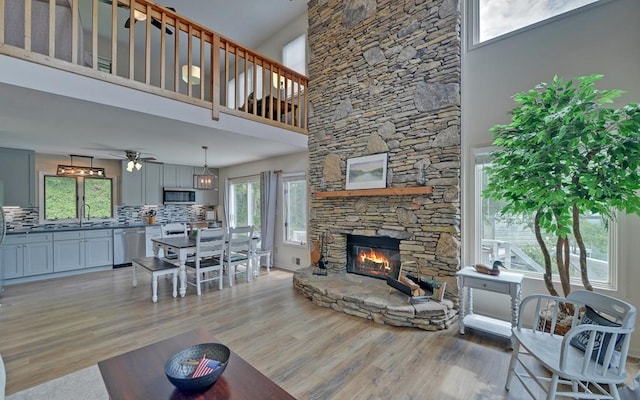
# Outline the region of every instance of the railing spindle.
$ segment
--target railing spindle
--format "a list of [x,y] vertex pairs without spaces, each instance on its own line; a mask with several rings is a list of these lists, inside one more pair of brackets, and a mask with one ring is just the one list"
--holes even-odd
[[49,35],[48,52],[49,56],[54,57],[56,56],[55,51],[55,31],[56,15],[55,11],[56,1],[54,0],[49,0]]
[[201,29],[200,34],[200,66],[199,64],[200,72],[200,99],[205,101],[205,81],[204,77],[206,76],[206,72],[205,65],[206,67],[205,58],[205,44],[204,33]]
[[151,30],[152,24],[151,7],[148,3],[146,6],[146,13],[147,17],[145,21],[146,22],[145,27],[145,83],[150,86],[151,66]]
[[24,6],[25,10],[24,17],[25,15],[24,32],[24,47],[26,51],[31,51],[32,46],[31,45],[31,20],[32,0],[25,0]]
[[98,34],[99,30],[98,15],[98,6],[99,8],[98,0],[93,0],[92,5],[92,42],[91,46],[92,66],[92,70],[98,70]]
[[211,76],[212,86],[212,98],[213,102],[212,109],[212,120],[219,120],[220,100],[220,92],[221,88],[219,76],[216,71],[220,71],[220,39],[219,35],[214,35],[211,47],[211,59],[212,71]]
[[117,73],[117,45],[118,29],[117,25],[118,21],[117,6],[117,1],[112,1],[111,13],[112,17],[111,32],[111,74],[115,76]]
[[164,11],[161,14],[161,22],[160,45],[160,88],[165,90],[166,86],[166,28],[167,30],[166,15]]
[[135,0],[131,0],[130,4],[129,15],[129,80],[135,80],[134,59],[135,61],[135,16],[134,12],[135,8]]

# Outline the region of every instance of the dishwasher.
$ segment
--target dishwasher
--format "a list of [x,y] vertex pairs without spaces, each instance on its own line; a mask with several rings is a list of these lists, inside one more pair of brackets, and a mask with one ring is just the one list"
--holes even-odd
[[145,227],[132,227],[128,228],[119,228],[113,229],[113,244],[114,256],[113,258],[114,268],[130,266],[133,258],[145,257],[146,253],[145,244],[146,246],[145,238],[146,234]]

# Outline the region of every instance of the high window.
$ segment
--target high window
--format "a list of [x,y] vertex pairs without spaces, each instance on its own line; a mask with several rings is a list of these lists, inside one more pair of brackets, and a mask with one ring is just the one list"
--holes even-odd
[[253,225],[256,231],[260,232],[261,226],[261,212],[260,208],[261,200],[261,194],[260,175],[230,179],[228,189],[229,223],[231,227],[236,227]]
[[112,179],[108,178],[71,177],[65,176],[43,175],[43,197],[41,214],[45,221],[73,221],[82,218],[86,220],[109,219],[113,218],[113,188]]
[[[475,258],[489,267],[496,260],[502,261],[506,268],[540,276],[544,273],[544,263],[542,254],[533,230],[533,216],[520,219],[502,216],[500,212],[504,204],[496,200],[484,198],[481,194],[489,182],[489,173],[487,169],[491,161],[488,151],[476,155],[475,180],[477,186],[475,195],[476,209],[476,242]],[[580,222],[581,232],[588,251],[587,261],[590,280],[596,285],[613,286],[614,266],[610,254],[614,254],[612,247],[615,242],[612,238],[615,233],[615,223],[608,221],[604,221],[600,215],[586,215]],[[570,277],[580,279],[579,250],[573,235],[569,236],[571,252],[571,262]],[[557,270],[554,257],[555,237],[548,236],[545,240],[552,255],[552,265],[557,278]]]
[[305,245],[307,241],[307,198],[306,181],[304,173],[297,173],[295,174],[286,174],[283,176],[284,204],[284,242],[290,244]]
[[289,68],[306,76],[306,36],[303,34],[290,42],[283,46],[282,54],[283,60],[283,64]]
[[598,1],[600,0],[470,0],[472,13],[472,23],[474,36],[473,43],[480,43],[541,22]]

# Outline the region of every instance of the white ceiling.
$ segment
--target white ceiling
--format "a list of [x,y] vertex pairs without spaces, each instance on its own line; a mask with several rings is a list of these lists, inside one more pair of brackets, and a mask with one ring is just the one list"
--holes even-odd
[[[42,71],[47,68],[0,56],[0,70],[5,70],[0,79],[0,147],[25,148],[41,153],[62,155],[77,154],[114,159],[124,156],[124,150],[142,151],[144,156],[151,156],[164,163],[192,165],[202,165],[204,158],[203,144],[208,146],[208,165],[214,167],[224,167],[306,150],[306,138],[298,134],[222,114],[219,123],[211,122],[209,117],[201,119],[202,113],[210,116],[210,110],[186,105],[173,105],[164,108],[172,110],[163,114],[163,107],[168,100],[150,98],[141,92],[126,94],[127,89],[89,82],[90,78],[72,77],[73,82],[60,82],[61,72],[55,71],[56,76],[44,78]],[[306,12],[306,0],[157,0],[158,4],[175,8],[178,12],[247,47],[254,48],[291,21]],[[94,102],[90,95],[67,93],[63,90],[47,89],[43,92],[37,89],[58,83],[61,87],[82,86],[94,97]],[[99,97],[122,98],[123,104],[110,104]],[[146,112],[145,106],[158,112]],[[41,78],[39,83],[34,81],[36,76]],[[146,103],[137,108],[139,102]]]

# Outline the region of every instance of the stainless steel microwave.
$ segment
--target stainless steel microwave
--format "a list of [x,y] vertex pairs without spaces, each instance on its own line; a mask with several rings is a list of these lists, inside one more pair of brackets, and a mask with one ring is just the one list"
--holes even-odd
[[180,188],[163,188],[163,204],[196,204],[196,192],[194,189]]

